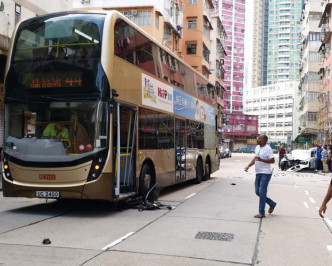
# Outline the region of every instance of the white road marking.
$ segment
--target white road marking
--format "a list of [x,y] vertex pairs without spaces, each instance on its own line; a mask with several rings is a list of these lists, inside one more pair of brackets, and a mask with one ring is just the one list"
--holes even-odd
[[320,211],[319,210],[319,207],[316,206],[316,210]]
[[234,161],[242,161],[238,159],[236,160]]
[[299,187],[297,185],[293,185],[295,186],[293,187],[297,189]]
[[314,199],[311,197],[309,197],[309,199],[312,203],[316,203]]
[[305,208],[309,208],[309,206],[307,202],[303,202],[303,203],[305,207]]
[[190,195],[185,198],[186,199],[188,199],[194,196],[196,193],[194,193]]
[[105,251],[111,247],[116,245],[117,244],[121,242],[127,238],[135,233],[136,232],[131,232],[113,242],[101,249],[104,251]]
[[324,220],[327,225],[332,229],[332,221],[328,218],[325,217]]
[[332,245],[327,245],[327,249],[328,251],[332,256]]
[[309,192],[308,191],[304,191],[306,195],[309,195]]

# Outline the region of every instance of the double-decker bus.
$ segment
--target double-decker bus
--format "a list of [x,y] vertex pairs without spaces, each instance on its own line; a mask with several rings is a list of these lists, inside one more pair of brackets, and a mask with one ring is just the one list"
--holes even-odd
[[75,11],[50,14],[29,19],[20,23],[14,33],[5,73],[5,101],[3,183],[3,196],[8,197],[94,199],[116,201],[136,195],[146,196],[156,184],[165,187],[192,179],[198,183],[209,177],[218,164],[216,134],[216,107],[209,102],[207,91],[211,85],[203,76],[117,11],[105,12],[88,12]]

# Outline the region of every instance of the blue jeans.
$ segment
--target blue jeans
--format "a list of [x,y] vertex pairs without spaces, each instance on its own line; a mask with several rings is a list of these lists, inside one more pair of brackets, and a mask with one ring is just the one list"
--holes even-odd
[[265,204],[267,204],[271,207],[273,207],[277,204],[269,198],[267,196],[267,188],[272,175],[273,174],[256,174],[255,185],[255,192],[258,197],[259,195],[259,214],[264,215],[265,215]]
[[320,163],[321,165],[321,159],[319,158],[320,159],[316,158],[315,161],[315,169],[314,170],[316,171],[321,170]]

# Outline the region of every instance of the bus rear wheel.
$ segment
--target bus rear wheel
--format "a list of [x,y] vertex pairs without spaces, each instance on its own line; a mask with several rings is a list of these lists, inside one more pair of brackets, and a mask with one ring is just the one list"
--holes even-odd
[[200,157],[197,159],[196,168],[196,177],[194,181],[197,184],[201,183],[201,182],[203,178],[203,162],[201,158]]
[[145,163],[142,168],[140,177],[139,182],[139,192],[140,196],[142,196],[143,201],[145,201],[148,194],[148,193],[153,186],[155,182],[153,177],[153,173],[152,168],[148,163]]
[[205,165],[205,175],[203,176],[203,180],[207,180],[210,179],[211,171],[211,162],[209,157],[207,157]]

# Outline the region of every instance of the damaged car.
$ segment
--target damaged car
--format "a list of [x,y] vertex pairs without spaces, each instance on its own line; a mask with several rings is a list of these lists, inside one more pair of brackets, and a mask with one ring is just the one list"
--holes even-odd
[[300,171],[303,169],[314,169],[315,165],[315,161],[313,151],[312,149],[308,150],[305,150],[297,149],[292,151],[284,156],[280,163],[280,167],[282,171]]

